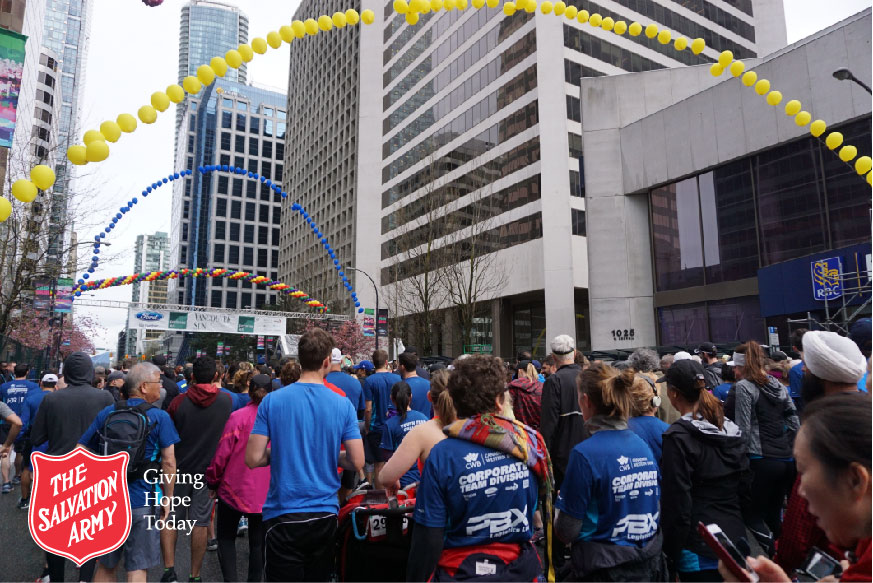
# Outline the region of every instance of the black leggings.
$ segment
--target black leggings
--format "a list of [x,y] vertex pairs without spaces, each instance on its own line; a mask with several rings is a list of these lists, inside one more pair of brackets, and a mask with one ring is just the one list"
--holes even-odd
[[[67,558],[47,552],[45,554],[48,573],[52,582],[63,582],[65,575],[65,569]],[[95,558],[83,564],[79,571],[78,580],[86,582],[92,581],[96,566],[97,559]]]
[[750,527],[763,522],[769,528],[773,541],[777,540],[781,534],[782,512],[785,497],[790,493],[796,476],[795,465],[793,461],[787,461],[765,458],[750,460],[750,466],[754,476],[752,485],[749,511]]
[[235,541],[237,537],[237,530],[240,519],[243,515],[247,516],[249,528],[248,532],[249,550],[248,573],[247,581],[252,582],[262,581],[263,569],[263,541],[262,514],[256,514],[242,513],[219,499],[216,521],[216,533],[218,544],[218,556],[221,569],[225,582],[238,582],[237,573]]

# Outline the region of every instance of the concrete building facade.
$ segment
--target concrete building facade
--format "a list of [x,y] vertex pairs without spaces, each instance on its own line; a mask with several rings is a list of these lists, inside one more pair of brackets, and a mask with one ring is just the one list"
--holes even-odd
[[[473,343],[505,357],[526,349],[543,356],[548,339],[564,332],[576,336],[579,349],[589,349],[589,276],[585,187],[579,89],[582,78],[711,63],[724,48],[749,59],[786,43],[782,3],[775,0],[731,2],[719,1],[601,0],[572,5],[619,20],[653,22],[690,38],[704,37],[708,48],[700,55],[678,52],[644,36],[624,37],[553,15],[519,13],[506,17],[499,7],[424,14],[413,28],[387,3],[376,11],[382,44],[378,53],[361,47],[361,61],[382,60],[382,76],[362,75],[360,97],[355,265],[376,275],[393,316],[411,315],[421,308],[390,305],[390,298],[401,296],[449,257],[462,262],[473,247],[494,257],[489,268],[494,285],[479,297]],[[452,300],[436,297],[436,322],[428,339],[433,353],[456,354],[468,350],[452,315]],[[363,304],[372,307],[374,298],[366,285],[357,286]],[[429,209],[432,199],[440,202],[440,210]],[[377,151],[372,136],[382,135]],[[769,27],[759,36],[757,26]],[[410,335],[409,329],[394,332]]]
[[[834,329],[844,329],[847,321],[834,320],[822,300],[814,297],[811,267],[821,260],[839,260],[855,291],[844,289],[848,316],[869,314],[870,256],[870,190],[865,181],[815,137],[784,113],[784,104],[771,108],[764,99],[729,75],[714,79],[706,66],[582,80],[580,93],[588,238],[589,290],[592,346],[599,350],[630,349],[642,346],[694,346],[703,340],[729,345],[751,338],[786,347],[792,320],[811,319]],[[832,71],[846,66],[868,84],[871,68],[870,9],[746,66],[789,99],[798,99],[815,119],[824,119],[863,155],[871,155],[871,96],[856,84],[835,80]]]

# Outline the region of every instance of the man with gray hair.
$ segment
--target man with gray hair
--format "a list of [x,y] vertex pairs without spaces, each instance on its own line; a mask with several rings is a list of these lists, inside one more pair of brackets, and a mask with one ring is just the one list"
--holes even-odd
[[563,479],[571,451],[584,437],[584,420],[579,409],[576,380],[582,369],[575,361],[575,341],[570,335],[559,335],[551,341],[550,346],[557,370],[547,378],[543,386],[542,401],[542,413],[540,431],[543,436],[551,457],[557,489],[559,489]]

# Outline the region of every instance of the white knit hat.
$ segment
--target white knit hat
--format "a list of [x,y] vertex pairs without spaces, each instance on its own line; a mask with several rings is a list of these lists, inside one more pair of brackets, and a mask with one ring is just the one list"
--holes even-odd
[[684,360],[692,360],[692,358],[691,354],[686,351],[680,351],[674,354],[674,362]]
[[863,376],[866,370],[866,359],[853,341],[836,333],[824,331],[811,331],[804,334],[802,338],[803,360],[806,367],[813,375],[824,380],[841,383],[857,383]]

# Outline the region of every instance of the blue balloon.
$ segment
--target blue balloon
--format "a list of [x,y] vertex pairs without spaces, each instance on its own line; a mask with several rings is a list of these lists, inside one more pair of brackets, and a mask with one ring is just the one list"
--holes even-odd
[[265,183],[267,179],[265,178],[267,177],[261,176],[259,177],[261,182],[264,183]]
[[156,189],[160,187],[160,183],[158,182],[152,184],[153,189]]
[[89,279],[90,275],[87,273],[86,273],[81,276],[85,279]]
[[163,178],[162,181],[163,185],[164,184],[168,183],[168,179],[167,178]]
[[76,297],[81,296],[81,292],[80,291],[76,291],[75,294]]
[[173,174],[173,179],[178,179],[180,178],[180,174],[177,172]]
[[327,243],[327,239],[325,238],[323,238],[321,239],[322,243],[326,245]]
[[360,302],[355,302],[355,307],[359,307],[361,306]]
[[335,259],[334,260],[334,264],[337,266],[339,266],[339,261]]
[[363,308],[359,308],[358,311],[358,313],[364,313],[364,309]]
[[85,283],[84,280],[85,279],[79,279],[77,283],[81,285]]
[[121,210],[122,213],[126,213],[128,212],[128,208],[127,207],[123,207]]
[[146,190],[146,193],[151,193],[153,191],[153,187],[152,186],[148,186]]
[[229,165],[221,165],[221,171],[227,172],[228,170],[229,172]]
[[131,201],[134,205],[135,204],[139,201],[138,200],[135,196],[134,199],[133,197]]
[[284,198],[288,198],[286,197],[288,196],[286,192],[282,191],[281,194],[281,196],[284,200]]

